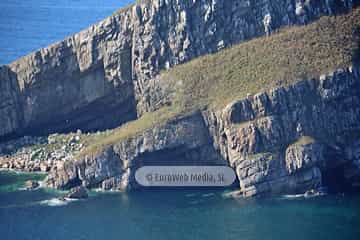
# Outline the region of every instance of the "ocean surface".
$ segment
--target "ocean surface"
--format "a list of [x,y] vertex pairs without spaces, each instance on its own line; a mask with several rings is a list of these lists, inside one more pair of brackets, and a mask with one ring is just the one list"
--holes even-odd
[[198,239],[214,240],[225,239],[243,240],[284,239],[300,240],[359,239],[360,233],[360,196],[354,195],[335,195],[318,197],[309,199],[301,198],[278,197],[258,199],[233,199],[225,197],[224,190],[199,190],[201,189],[144,191],[129,193],[107,193],[91,192],[89,199],[67,202],[63,202],[56,199],[64,193],[51,190],[41,189],[30,191],[22,190],[22,184],[27,179],[42,179],[41,175],[0,172],[0,239],[4,240],[17,239],[41,240],[64,239],[89,240],[98,239],[155,240],[168,239],[175,240]]
[[55,42],[59,41],[97,22],[110,15],[118,9],[135,1],[133,0],[0,0],[0,65],[9,63],[24,55]]

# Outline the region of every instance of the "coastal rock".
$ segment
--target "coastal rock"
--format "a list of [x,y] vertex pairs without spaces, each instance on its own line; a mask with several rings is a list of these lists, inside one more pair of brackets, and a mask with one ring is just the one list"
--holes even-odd
[[[219,112],[207,111],[204,115],[216,148],[236,171],[239,181],[241,191],[247,196],[283,193],[303,193],[309,189],[315,189],[323,184],[335,187],[336,182],[341,182],[345,188],[351,187],[352,182],[357,182],[360,176],[357,157],[358,145],[350,136],[356,132],[360,126],[360,90],[359,69],[355,67],[341,69],[320,78],[299,82],[286,88],[282,87],[256,94],[252,97],[233,102]],[[345,151],[349,152],[346,157]]]
[[106,190],[126,190],[138,187],[134,177],[135,171],[140,167],[146,165],[228,165],[213,148],[211,139],[207,128],[204,123],[201,113],[197,112],[187,117],[171,121],[167,123],[145,131],[138,135],[124,140],[104,149],[100,152],[86,155],[76,161],[70,161],[59,167],[52,169],[47,178],[46,182],[48,186],[58,188],[67,188],[77,185],[83,185],[87,187],[96,187],[100,186]]
[[38,182],[37,181],[29,180],[25,182],[25,188],[28,190],[33,190],[40,186]]
[[86,188],[85,188],[81,186],[77,186],[79,187],[75,187],[70,189],[68,194],[66,194],[65,198],[76,199],[81,199],[88,198],[88,194]]
[[299,170],[305,169],[316,165],[319,166],[324,164],[324,155],[323,157],[324,147],[320,144],[315,143],[301,144],[296,143],[286,148],[286,154],[285,158],[287,171],[291,174]]
[[[175,97],[168,83],[158,75],[160,71],[258,36],[270,35],[280,27],[307,23],[327,14],[334,14],[352,9],[352,0],[341,1],[239,0],[207,0],[181,1],[170,0],[166,1],[141,1],[116,13],[103,21],[62,41],[28,55],[8,65],[0,67],[0,167],[30,171],[50,171],[46,180],[47,186],[62,189],[70,189],[75,197],[85,196],[83,187],[110,190],[127,190],[139,187],[134,178],[137,168],[147,165],[230,165],[236,171],[241,195],[247,196],[292,193],[303,193],[311,189],[340,182],[346,187],[360,182],[358,133],[360,128],[360,73],[356,61],[353,67],[340,69],[315,79],[306,79],[293,84],[254,94],[230,103],[223,109],[205,109],[174,118],[126,138],[119,138],[114,141],[83,152],[85,141],[84,131],[96,131],[117,127],[144,114],[170,104]],[[65,132],[70,134],[54,134],[47,137],[25,137],[7,142],[3,141],[27,134],[34,135],[54,133]],[[97,132],[91,136],[101,138],[103,133]]]
[[[61,167],[53,169],[48,176],[47,185],[57,188],[67,188],[79,185],[90,187],[101,187],[106,190],[127,190],[138,187],[134,179],[134,174],[137,168],[147,165],[229,165],[235,169],[239,182],[240,190],[244,196],[264,195],[269,194],[300,193],[326,185],[332,185],[334,181],[343,181],[348,177],[355,179],[360,176],[357,171],[357,144],[349,144],[351,139],[346,137],[347,132],[356,131],[360,126],[360,91],[359,72],[356,66],[348,69],[340,69],[324,77],[301,81],[286,88],[282,87],[256,94],[252,97],[233,102],[222,110],[216,111],[208,110],[170,121],[165,124],[147,130],[127,139],[121,140],[95,153],[85,155],[76,161],[69,161]],[[349,171],[341,175],[342,168],[355,170],[354,177]],[[348,157],[345,156],[346,146],[354,146],[348,149]],[[331,171],[340,172],[336,177]]]
[[156,76],[162,70],[190,60],[202,55],[215,52],[226,47],[252,38],[271,33],[280,27],[298,24],[303,24],[316,19],[322,15],[338,13],[352,8],[352,0],[334,1],[325,0],[313,1],[265,0],[242,0],[230,1],[226,0],[162,1],[139,1],[135,4],[121,10],[102,21],[62,41],[32,53],[8,65],[0,67],[0,141],[27,134],[45,134],[57,132],[68,132],[80,129],[84,131],[114,128],[147,112],[155,110],[168,103],[168,99],[163,94],[162,86],[158,84]]
[[[73,158],[73,156],[81,151],[85,145],[79,134],[70,134],[66,135],[54,134],[47,137],[31,137],[27,136],[2,143],[0,143],[0,168],[19,170],[20,171],[32,172],[36,171],[47,172],[51,169],[57,166],[58,162],[64,162]],[[66,145],[59,145],[63,143]]]

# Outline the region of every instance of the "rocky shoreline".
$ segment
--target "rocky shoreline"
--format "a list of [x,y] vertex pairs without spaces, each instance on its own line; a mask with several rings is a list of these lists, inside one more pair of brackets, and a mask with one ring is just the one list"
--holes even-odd
[[[168,82],[160,72],[203,55],[219,51],[227,47],[250,39],[275,33],[280,27],[306,24],[325,15],[332,15],[352,11],[354,1],[290,1],[286,0],[214,1],[167,1],[155,0],[140,2],[71,37],[24,57],[7,66],[0,66],[0,168],[30,172],[44,172],[48,174],[45,182],[46,186],[65,190],[83,188],[99,188],[106,190],[128,191],[141,187],[136,182],[134,176],[137,169],[146,165],[226,165],[232,167],[236,173],[241,196],[261,196],[271,194],[286,194],[303,193],[326,185],[336,191],[348,190],[360,186],[360,69],[354,52],[352,66],[348,61],[340,67],[334,63],[329,73],[317,72],[309,77],[305,73],[289,84],[281,84],[282,79],[270,79],[279,82],[276,87],[262,91],[262,85],[242,99],[235,98],[218,108],[199,107],[163,122],[139,129],[134,133],[96,147],[96,151],[87,151],[90,144],[117,132],[104,129],[125,128],[130,120],[148,119],[146,114],[157,114],[156,110],[173,107],[184,81]],[[349,25],[354,26],[360,12],[356,9]],[[357,28],[347,32],[358,38]],[[283,65],[288,67],[291,60],[285,59]],[[212,94],[197,89],[200,95]],[[47,137],[28,137],[24,135],[41,135]],[[315,63],[321,64],[323,57]],[[65,134],[51,134],[59,131]]]
[[[351,67],[347,69],[341,69],[317,79],[302,81],[287,88],[281,87],[233,102],[220,111],[199,111],[145,131],[91,155],[84,155],[74,160],[74,156],[85,143],[80,140],[86,138],[79,133],[67,135],[51,135],[47,138],[29,138],[21,139],[10,144],[20,147],[0,166],[22,170],[42,170],[47,173],[46,186],[61,189],[70,189],[81,185],[87,188],[101,188],[105,190],[130,190],[139,187],[134,178],[135,169],[145,165],[229,165],[234,168],[238,177],[241,195],[246,196],[303,193],[309,190],[325,186],[343,191],[357,186],[360,178],[360,142],[355,133],[360,129],[360,73],[358,67]],[[25,155],[29,158],[36,156],[34,165],[19,164]],[[24,145],[31,142],[40,144],[42,154],[35,154],[40,150]],[[9,143],[0,145],[3,150],[9,148]],[[44,156],[57,156],[50,161]],[[49,163],[46,168],[39,167],[44,163]],[[26,168],[26,166],[38,166],[35,168]],[[306,102],[310,97],[313,102]],[[46,152],[50,149],[55,152]],[[11,166],[8,161],[14,162]]]
[[0,168],[28,172],[48,172],[53,168],[64,163],[64,162],[72,160],[75,155],[85,148],[85,144],[81,140],[81,131],[76,132],[78,133],[65,135],[55,134],[50,135],[47,137],[35,137],[25,136],[21,138],[7,142],[0,143]]

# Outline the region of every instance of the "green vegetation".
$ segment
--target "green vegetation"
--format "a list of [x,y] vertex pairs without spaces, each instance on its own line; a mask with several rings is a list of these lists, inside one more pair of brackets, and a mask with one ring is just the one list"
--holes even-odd
[[[316,22],[307,26],[297,26],[283,29],[279,32],[269,37],[263,37],[237,45],[214,54],[204,56],[161,73],[161,77],[166,81],[171,81],[169,85],[175,86],[176,97],[172,106],[163,108],[155,112],[147,113],[139,119],[129,123],[104,135],[102,134],[92,139],[92,143],[82,154],[92,153],[126,138],[133,136],[145,130],[164,123],[173,118],[198,109],[207,108],[220,108],[237,99],[245,97],[248,93],[252,94],[278,86],[286,86],[300,80],[317,77],[321,74],[331,72],[338,68],[350,66],[358,50],[360,19],[360,9],[356,9],[350,14],[333,17],[323,17]],[[306,137],[302,141],[307,142]]]
[[88,142],[93,142],[93,144],[90,144],[85,150],[81,152],[80,157],[89,154],[95,154],[102,150],[106,146],[112,145],[120,141],[129,137],[134,136],[144,131],[144,130],[153,128],[153,127],[161,125],[167,122],[168,120],[176,118],[178,116],[183,115],[175,110],[168,107],[165,107],[157,111],[145,113],[142,117],[137,120],[129,122],[114,130],[99,134],[97,136],[91,135],[91,140],[89,139],[85,140]]
[[281,85],[287,85],[299,80],[316,77],[323,73],[328,73],[340,67],[346,67],[352,64],[353,57],[358,46],[359,32],[356,33],[356,26],[360,27],[360,9],[355,9],[351,14],[334,17],[322,17],[319,21],[304,27],[298,26],[285,29],[269,37],[263,37],[240,44],[215,54],[203,56],[185,64],[176,67],[164,73],[164,77],[182,82],[183,89],[180,89],[177,100],[189,107],[194,105],[201,106],[222,107],[235,99],[246,97],[247,93],[252,94]]

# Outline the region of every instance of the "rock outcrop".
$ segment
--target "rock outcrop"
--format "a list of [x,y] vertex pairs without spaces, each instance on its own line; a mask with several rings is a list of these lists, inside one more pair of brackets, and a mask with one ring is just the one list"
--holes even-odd
[[81,184],[86,187],[101,187],[105,190],[125,190],[138,187],[134,177],[135,172],[140,166],[148,165],[228,165],[216,150],[213,148],[211,138],[208,131],[201,114],[198,112],[187,117],[172,121],[165,124],[146,131],[136,136],[123,141],[92,155],[86,155],[77,161],[64,162],[63,164],[52,169],[47,179],[47,184],[52,187],[59,188],[69,188]]
[[[106,145],[94,152],[82,154],[75,158],[84,146],[79,135],[60,143],[51,135],[44,144],[55,148],[24,149],[17,156],[36,159],[30,167],[30,160],[19,161],[20,157],[0,157],[0,166],[6,168],[25,168],[30,171],[50,171],[45,184],[51,187],[66,189],[82,186],[87,188],[100,187],[105,190],[127,190],[140,187],[135,181],[134,174],[137,169],[145,165],[230,165],[236,172],[241,193],[245,196],[303,192],[325,185],[332,189],[339,190],[360,186],[360,72],[358,63],[352,67],[340,69],[316,79],[307,79],[288,86],[280,87],[233,102],[222,109],[204,109],[175,118],[112,144]],[[300,0],[234,0],[195,0],[191,1],[158,0],[154,1],[142,1],[63,41],[29,55],[9,65],[0,67],[0,140],[17,136],[65,131],[106,129],[118,126],[147,112],[156,110],[173,101],[167,96],[165,80],[158,77],[160,71],[200,56],[258,36],[269,35],[282,26],[307,23],[325,14],[334,14],[351,9],[359,1],[343,0],[304,1]],[[2,152],[9,148],[7,143],[0,146]]]
[[242,100],[231,103],[223,111],[206,113],[208,125],[214,139],[215,146],[236,170],[238,176],[241,189],[244,195],[251,195],[271,193],[302,192],[310,188],[314,188],[323,184],[328,185],[343,183],[344,187],[350,184],[349,178],[358,179],[358,152],[357,147],[360,124],[360,73],[358,68],[350,68],[348,69],[340,69],[328,75],[323,75],[318,79],[313,79],[300,82],[288,87],[283,87],[254,95]]
[[86,189],[85,188],[81,186],[76,186],[78,187],[75,187],[69,190],[69,194],[68,192],[65,197],[67,198],[74,199],[83,199],[88,198],[88,194]]
[[151,1],[143,1],[122,10],[101,22],[60,42],[35,52],[16,61],[9,65],[0,67],[0,140],[27,134],[34,135],[56,132],[66,132],[77,129],[92,130],[113,128],[140,115],[145,112],[154,110],[165,104],[161,96],[154,95],[154,78],[160,71],[204,54],[213,52],[236,43],[272,32],[283,26],[306,23],[325,14],[333,14],[351,9],[358,1],[346,0],[323,0],[319,1],[287,0],[238,0],[232,1],[222,0],[218,1],[210,0],[179,1],[171,0],[155,0]]
[[85,136],[81,135],[81,132],[63,135],[55,134],[50,135],[47,137],[33,137],[25,136],[21,138],[2,143],[0,143],[0,169],[6,169],[29,172],[47,172],[55,166],[61,164],[66,161],[72,160],[74,156],[83,150],[86,145],[84,140]]
[[136,169],[145,165],[229,165],[235,169],[242,194],[246,196],[287,193],[301,193],[324,185],[330,188],[354,186],[359,183],[359,141],[356,137],[360,127],[360,72],[357,67],[347,69],[340,69],[331,74],[315,79],[305,80],[288,87],[282,87],[258,94],[230,104],[220,112],[208,110],[192,114],[185,118],[181,118],[144,132],[127,140],[122,141],[94,155],[88,155],[75,162],[71,161],[52,170],[47,181],[49,186],[59,188],[67,188],[81,184],[87,187],[101,187],[106,190],[112,189],[123,190],[138,187],[134,179]]
[[40,185],[37,181],[29,180],[25,182],[25,186],[26,190],[33,190],[39,187]]

